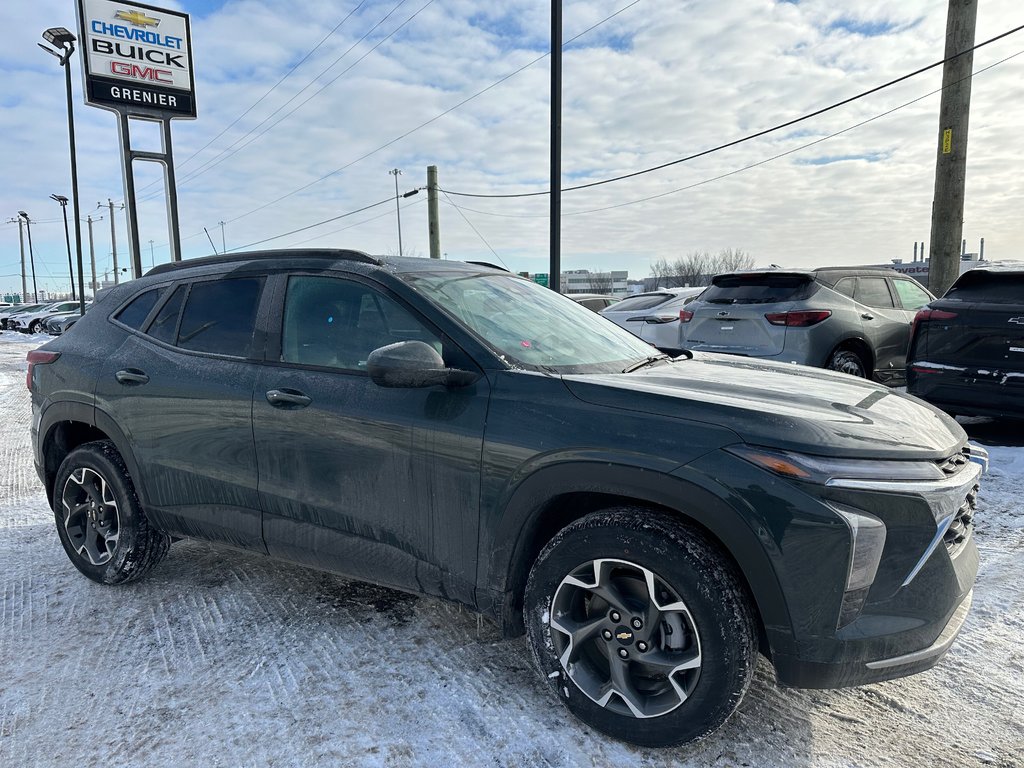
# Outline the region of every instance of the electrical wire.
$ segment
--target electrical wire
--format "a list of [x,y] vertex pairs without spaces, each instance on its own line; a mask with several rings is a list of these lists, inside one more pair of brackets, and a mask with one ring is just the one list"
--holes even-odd
[[[352,15],[365,5],[366,0],[361,1],[309,51],[278,80],[275,84],[208,142],[176,166],[182,168],[198,156],[226,133],[269,96],[289,77],[318,50],[322,47],[325,42],[337,32]],[[148,188],[161,182],[154,180],[138,191],[143,192]],[[324,73],[320,72],[314,81]],[[331,66],[338,62],[339,58]]]
[[[391,215],[390,211],[385,212],[352,224],[294,243],[289,247],[295,247],[301,245],[351,229],[362,225]],[[425,198],[419,198],[414,201],[401,206],[401,210],[405,210],[421,203],[425,202]]]
[[474,231],[483,243],[502,264],[506,269],[510,269],[504,261],[468,218],[459,206],[454,203],[446,193],[443,193],[449,204],[456,209],[470,228]]
[[[711,148],[648,168],[597,181],[561,188],[562,192],[577,191],[641,176],[718,152],[800,123],[841,107],[905,81],[1024,29],[1024,25],[1020,25],[952,56],[940,60],[860,93],[793,119]],[[519,198],[549,195],[549,190],[524,193],[491,194],[459,192],[448,189],[445,193],[463,197],[486,198]]]
[[252,144],[274,128],[326,89],[353,69],[383,44],[406,26],[436,0],[429,0],[408,18],[388,34],[375,43],[370,49],[340,73],[326,82],[318,89],[263,130],[258,130],[263,126],[314,83],[324,74],[361,43],[403,5],[409,0],[401,0],[373,27],[328,67],[302,89],[218,155],[184,177],[177,185],[182,186],[210,170]]
[[[596,208],[562,212],[562,217],[582,215],[606,211],[629,206],[665,197],[696,188],[758,167],[816,145],[883,118],[941,92],[945,89],[977,76],[1004,63],[1024,54],[1022,50],[975,71],[971,75],[929,92],[890,109],[830,134],[751,164],[678,188],[637,199]],[[485,215],[508,218],[548,218],[550,214],[514,214],[486,211],[462,206],[463,210]]]

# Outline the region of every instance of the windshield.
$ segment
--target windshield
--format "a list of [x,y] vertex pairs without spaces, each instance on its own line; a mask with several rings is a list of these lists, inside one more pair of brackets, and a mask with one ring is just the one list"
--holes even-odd
[[968,302],[1024,305],[1024,274],[991,272],[981,270],[967,272],[961,276],[943,298]]
[[619,372],[628,366],[657,354],[657,350],[613,323],[573,301],[533,282],[511,275],[480,274],[455,276],[446,273],[405,275],[405,279],[418,291],[457,319],[490,347],[510,366],[559,373]]

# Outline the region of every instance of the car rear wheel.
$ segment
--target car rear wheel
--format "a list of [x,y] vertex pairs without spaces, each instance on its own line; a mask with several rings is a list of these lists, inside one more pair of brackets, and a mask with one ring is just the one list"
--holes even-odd
[[534,657],[546,680],[569,710],[593,728],[619,739],[643,746],[664,747],[695,741],[719,728],[738,706],[751,680],[756,662],[755,625],[747,593],[727,556],[698,529],[647,509],[623,507],[595,513],[564,528],[542,551],[530,573],[525,598],[525,620]]
[[170,545],[169,537],[150,526],[140,505],[128,470],[113,444],[106,440],[82,445],[71,452],[60,466],[54,486],[53,503],[58,536],[70,560],[84,575],[97,582],[107,584],[125,583],[143,577],[166,556]]
[[37,321],[33,321],[29,327],[29,332],[33,334],[40,333],[42,328],[42,324],[40,320],[35,320]]
[[845,373],[862,378],[868,378],[867,366],[860,354],[851,349],[840,348],[834,351],[830,357],[826,367],[830,370]]

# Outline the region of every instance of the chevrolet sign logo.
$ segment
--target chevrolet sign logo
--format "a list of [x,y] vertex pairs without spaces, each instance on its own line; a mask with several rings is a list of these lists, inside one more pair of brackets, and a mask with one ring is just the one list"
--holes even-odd
[[1024,325],[1024,317],[1015,317],[1009,319],[1008,322],[1015,324]]
[[118,10],[115,14],[115,18],[140,27],[155,27],[159,25],[160,20],[149,16],[140,11],[130,11]]

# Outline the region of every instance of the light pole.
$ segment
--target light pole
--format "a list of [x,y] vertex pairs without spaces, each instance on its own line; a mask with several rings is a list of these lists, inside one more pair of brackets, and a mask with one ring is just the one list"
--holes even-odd
[[226,242],[225,227],[226,223],[220,220],[219,225],[221,229],[222,237],[222,253],[226,253]]
[[150,238],[149,242],[151,249],[151,268],[155,268],[154,240]]
[[40,48],[57,58],[65,73],[72,188],[74,217],[75,223],[79,289],[78,294],[81,315],[85,314],[84,287],[84,279],[78,181],[76,156],[70,59],[75,50],[76,37],[65,27],[48,28],[42,35],[43,39],[61,52],[56,51],[42,44],[38,44]]
[[34,255],[31,235],[30,220],[28,214],[23,211],[19,211],[19,215],[25,222],[28,239],[33,288],[33,303],[38,304],[38,294],[35,269],[34,264]]
[[403,174],[399,168],[395,168],[388,172],[395,177],[395,187],[396,211],[398,227],[399,256],[403,255],[402,239],[400,213],[400,200],[398,184],[398,176]]
[[65,196],[55,194],[51,194],[50,198],[57,202],[62,208],[66,238],[67,253],[68,259],[72,291],[72,301],[76,300],[74,281],[74,269],[73,271],[67,212],[66,208],[69,199]]

